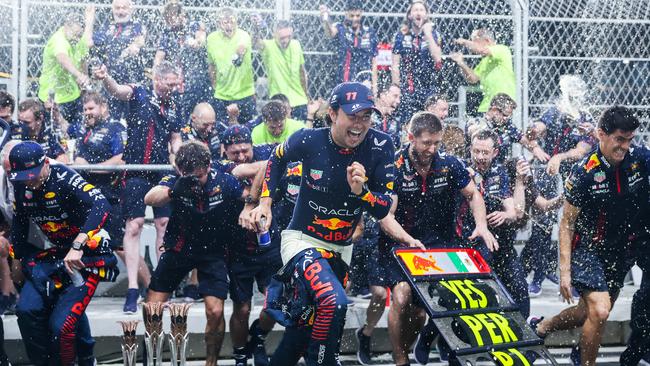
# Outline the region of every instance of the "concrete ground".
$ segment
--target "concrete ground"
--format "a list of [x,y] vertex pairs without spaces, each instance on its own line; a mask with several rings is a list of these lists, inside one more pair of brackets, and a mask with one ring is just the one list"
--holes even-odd
[[[93,334],[97,341],[96,348],[96,356],[101,363],[112,362],[120,363],[121,354],[120,347],[121,326],[116,322],[120,320],[140,320],[143,314],[127,315],[122,313],[123,298],[114,297],[96,297],[90,304],[87,311]],[[610,348],[602,360],[605,364],[616,358],[616,354],[622,351],[621,345],[625,344],[629,334],[629,321],[632,295],[638,287],[632,286],[625,286],[609,318],[602,344],[616,347]],[[190,333],[188,359],[201,359],[205,356],[203,346],[203,331],[205,324],[203,303],[195,303],[189,311],[188,329]],[[355,298],[355,304],[349,308],[342,345],[342,354],[353,355],[356,351],[356,342],[353,332],[364,323],[368,300]],[[557,287],[547,281],[543,287],[543,294],[539,297],[531,299],[531,314],[549,316],[556,314],[568,305],[559,300]],[[15,365],[27,363],[15,316],[4,316],[5,346],[11,362]],[[386,311],[383,316],[373,337],[372,348],[375,352],[382,353],[391,352],[386,327]],[[554,334],[547,338],[546,345],[553,347],[570,347],[576,340],[579,333],[574,331]],[[283,327],[277,326],[267,339],[267,349],[270,353],[277,345],[282,335]],[[254,300],[253,315],[258,315],[262,305],[263,298],[258,293]],[[231,351],[231,344],[227,335],[220,355],[227,358]],[[378,357],[378,364],[390,364],[390,354]],[[232,312],[232,303],[227,300],[225,311],[227,320]],[[354,356],[344,356],[344,364],[356,364]],[[169,328],[169,318],[165,315],[164,325],[167,332]],[[140,323],[137,334],[142,335],[145,329]],[[558,354],[567,353],[566,349],[559,348]]]

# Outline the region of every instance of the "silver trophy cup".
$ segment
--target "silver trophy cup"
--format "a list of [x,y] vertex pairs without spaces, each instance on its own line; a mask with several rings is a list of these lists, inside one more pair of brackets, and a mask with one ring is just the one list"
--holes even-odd
[[164,339],[164,334],[162,326],[162,317],[164,309],[163,303],[157,302],[149,302],[147,303],[143,303],[143,315],[145,327],[145,341],[147,356],[147,364],[150,366],[161,366],[163,361],[162,358],[162,351]]
[[186,350],[188,338],[187,325],[187,315],[192,303],[177,303],[168,305],[171,322],[169,340],[171,355],[171,366],[186,366]]

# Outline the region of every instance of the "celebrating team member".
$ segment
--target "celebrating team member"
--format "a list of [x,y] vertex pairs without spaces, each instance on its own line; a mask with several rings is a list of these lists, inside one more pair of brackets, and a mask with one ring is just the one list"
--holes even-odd
[[[274,322],[266,314],[262,313],[249,329],[249,319],[252,306],[251,301],[256,281],[258,291],[263,294],[272,276],[282,265],[279,253],[279,233],[274,226],[270,232],[270,242],[264,242],[260,244],[254,232],[235,225],[226,229],[229,234],[227,266],[230,282],[229,287],[230,297],[233,302],[233,312],[229,321],[233,348],[233,355],[236,365],[246,365],[247,351],[253,351],[256,366],[268,364],[268,358],[264,345],[264,337],[273,328]],[[251,131],[244,126],[235,125],[228,128],[223,134],[223,142],[226,157],[231,163],[224,167],[226,171],[232,172],[245,166],[258,168],[262,172],[273,149],[273,145],[264,145],[252,146]],[[242,203],[232,205],[229,209],[232,217],[236,217],[244,208]],[[246,212],[250,211],[259,197],[251,196],[246,198]],[[247,349],[247,337],[251,336],[250,344],[252,349]]]
[[408,8],[402,26],[395,36],[393,50],[391,74],[393,83],[399,83],[402,94],[402,101],[399,112],[402,121],[409,121],[414,112],[422,110],[427,97],[438,91],[439,87],[438,83],[439,71],[442,67],[441,35],[433,28],[433,23],[429,20],[430,12],[424,1],[420,0],[414,0]]
[[227,126],[221,123],[217,124],[215,112],[209,103],[199,103],[194,108],[190,118],[190,123],[181,129],[181,136],[183,141],[194,140],[201,142],[209,148],[213,161],[220,159],[222,154],[222,147],[220,135],[226,130]]
[[[343,285],[337,278],[327,258],[345,267],[351,258],[351,237],[364,209],[377,218],[384,218],[388,213],[391,201],[390,195],[393,182],[393,150],[389,136],[369,128],[374,104],[370,90],[361,83],[343,83],[335,87],[330,98],[329,118],[333,121],[330,128],[297,131],[285,142],[277,147],[269,160],[260,203],[251,213],[253,220],[259,224],[261,217],[266,217],[266,223],[260,230],[268,230],[271,219],[271,192],[275,191],[288,163],[292,161],[302,161],[302,179],[294,213],[288,228],[282,233],[281,253],[283,262],[301,284],[303,290],[316,305],[316,313],[305,356],[308,365],[337,365],[338,352],[348,303]],[[271,362],[285,365],[296,361],[299,356],[275,353]],[[288,339],[288,331],[283,342],[298,342],[305,345],[305,339]]]
[[147,300],[151,302],[165,302],[191,269],[198,269],[199,293],[204,297],[207,321],[205,333],[206,355],[206,365],[216,365],[225,330],[223,308],[228,289],[228,280],[225,259],[226,240],[221,231],[232,219],[225,208],[236,200],[244,198],[248,194],[235,177],[211,168],[211,153],[202,143],[190,141],[183,144],[179,149],[174,162],[179,173],[165,176],[157,186],[151,189],[145,196],[145,204],[157,207],[172,205],[172,213],[165,233],[164,242],[165,251],[161,256],[150,285]]
[[560,293],[569,303],[573,302],[571,287],[575,287],[581,296],[578,304],[563,311],[550,319],[531,318],[530,322],[539,336],[544,337],[551,332],[583,326],[580,342],[572,351],[572,360],[583,365],[594,365],[605,325],[631,263],[629,239],[637,213],[648,201],[647,177],[642,173],[645,165],[644,157],[629,148],[640,122],[629,109],[615,105],[604,111],[599,121],[597,133],[599,141],[598,146],[584,159],[574,166],[568,179],[565,183],[565,199],[560,227]]
[[[105,65],[93,70],[95,78],[101,80],[109,93],[116,98],[129,103],[127,119],[127,143],[122,159],[128,164],[167,164],[174,160],[172,156],[182,142],[180,134],[181,125],[180,112],[172,98],[172,93],[178,85],[179,72],[171,63],[164,61],[153,69],[153,84],[151,89],[138,85],[121,85],[108,74]],[[153,172],[126,172],[122,200],[123,211],[127,218],[124,240],[124,246],[128,279],[128,290],[123,309],[125,313],[135,313],[137,309],[138,290],[137,275],[139,263],[139,244],[144,222],[145,206],[143,199],[147,191],[157,184],[160,179],[160,174]],[[154,209],[154,220],[156,231],[156,249],[160,248],[170,212],[168,207],[161,206]]]
[[[514,230],[508,230],[508,225],[514,222],[517,218],[516,207],[522,207],[524,203],[523,195],[513,196],[508,175],[503,165],[497,162],[498,150],[498,136],[493,131],[484,129],[475,133],[471,142],[469,167],[474,171],[473,180],[484,199],[487,213],[488,224],[499,242],[498,247],[493,247],[490,242],[477,243],[476,247],[502,282],[525,317],[529,314],[530,304],[524,272],[514,247]],[[479,221],[467,211],[467,202],[462,202],[459,210],[457,224],[457,232],[462,239],[468,238],[474,227]]]
[[[443,128],[441,121],[430,112],[419,112],[414,115],[410,122],[408,136],[409,144],[397,153],[395,160],[396,176],[392,207],[388,216],[380,222],[382,230],[379,240],[379,253],[370,281],[372,286],[391,287],[394,302],[390,308],[388,319],[389,334],[393,348],[393,358],[397,365],[408,364],[408,349],[422,325],[425,315],[424,310],[414,301],[412,292],[391,252],[394,247],[416,243],[423,248],[459,247],[454,234],[454,215],[456,208],[457,197],[461,194],[466,198],[476,218],[477,224],[471,238],[480,237],[491,245],[496,245],[496,241],[487,228],[483,198],[471,182],[468,173],[461,162],[456,158],[439,151],[442,142]],[[363,327],[357,334],[363,349],[369,349],[370,334]],[[363,361],[369,363],[369,357]]]
[[373,93],[376,93],[378,82],[376,57],[378,53],[378,40],[375,30],[370,26],[363,23],[363,11],[360,0],[351,0],[347,2],[345,20],[341,23],[331,23],[329,10],[324,4],[319,7],[322,25],[327,36],[336,39],[337,48],[338,70],[337,82],[368,81],[367,75],[370,74]]
[[259,27],[261,21],[258,17],[254,36],[254,46],[260,51],[265,69],[269,79],[269,95],[284,94],[289,100],[291,111],[291,117],[304,121],[307,117],[308,89],[308,81],[303,52],[300,41],[293,39],[293,26],[287,21],[278,21],[275,27],[274,39],[261,40]]
[[[113,0],[111,4],[112,21],[105,24],[93,34],[92,40],[94,48],[90,52],[97,56],[99,61],[106,65],[111,76],[115,78],[118,84],[139,83],[144,82],[144,59],[142,49],[145,45],[146,29],[142,22],[133,19],[133,4],[131,0]],[[128,105],[122,99],[111,97],[109,103],[111,116],[117,120],[128,117]]]
[[64,149],[59,140],[56,136],[51,126],[46,126],[46,112],[43,103],[37,99],[30,98],[22,101],[18,107],[19,120],[23,125],[27,127],[27,139],[39,143],[49,158],[54,159],[63,163],[67,163],[68,159]]
[[252,41],[249,34],[238,27],[236,10],[230,8],[224,8],[219,11],[218,17],[220,30],[210,33],[207,38],[206,45],[208,57],[209,76],[214,88],[214,97],[211,101],[219,122],[228,123],[228,116],[236,116],[236,120],[241,124],[245,123],[253,118],[255,113],[255,93],[253,76],[252,53]]
[[497,44],[493,32],[485,28],[481,28],[473,31],[469,40],[461,38],[454,40],[454,43],[466,47],[472,52],[483,56],[479,64],[473,69],[468,66],[464,61],[464,56],[460,53],[454,53],[449,57],[459,65],[467,81],[472,84],[480,83],[481,90],[483,93],[483,98],[478,108],[478,112],[487,112],[491,102],[495,95],[502,93],[514,98],[516,97],[516,82],[513,68],[512,55],[508,46]]
[[[14,245],[15,255],[21,262],[27,279],[21,291],[17,309],[18,322],[29,359],[34,365],[73,365],[77,359],[78,336],[91,336],[85,310],[95,291],[99,282],[103,280],[114,280],[117,275],[116,260],[111,251],[108,234],[102,228],[109,215],[110,205],[102,193],[72,170],[62,165],[51,165],[40,144],[29,141],[16,145],[9,154],[11,168],[9,179],[14,184],[15,210],[10,240]],[[54,247],[36,253],[27,241],[30,220],[35,222]],[[79,364],[94,365],[94,360],[91,352],[79,358]],[[91,338],[84,343],[93,343]]]

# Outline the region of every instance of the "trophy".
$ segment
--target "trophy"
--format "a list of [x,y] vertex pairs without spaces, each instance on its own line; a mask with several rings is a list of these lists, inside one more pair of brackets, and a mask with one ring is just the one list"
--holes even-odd
[[137,342],[136,331],[139,321],[118,321],[121,325],[123,330],[122,343],[121,345],[124,363],[125,366],[136,366],[137,349],[138,347]]
[[157,302],[148,302],[143,304],[143,314],[145,329],[145,343],[147,355],[147,364],[150,366],[162,366],[162,350],[164,339],[164,335],[162,325],[162,317],[164,308],[163,303]]
[[171,366],[185,366],[186,362],[186,348],[188,339],[187,324],[187,316],[191,303],[173,303],[168,305],[171,321],[169,342],[171,354]]

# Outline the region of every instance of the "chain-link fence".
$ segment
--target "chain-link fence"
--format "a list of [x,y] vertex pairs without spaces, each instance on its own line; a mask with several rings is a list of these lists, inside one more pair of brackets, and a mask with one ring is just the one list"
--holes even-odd
[[18,67],[18,23],[19,19],[18,4],[18,0],[0,0],[0,29],[2,30],[0,33],[0,88],[8,91],[14,95],[17,95],[18,87],[17,81]]
[[541,111],[551,105],[560,92],[558,82],[562,74],[580,74],[589,87],[588,100],[592,113],[596,114],[605,107],[614,104],[626,105],[637,110],[643,122],[641,132],[647,142],[650,131],[650,48],[646,47],[650,41],[650,2],[644,0],[530,0],[528,63],[530,117],[539,116]]
[[[558,80],[562,74],[580,73],[590,87],[589,99],[595,114],[606,105],[617,103],[634,107],[644,119],[643,133],[648,132],[650,77],[650,50],[646,46],[650,40],[650,3],[646,0],[502,0],[487,1],[460,0],[451,2],[434,2],[431,9],[436,28],[443,37],[443,54],[461,50],[452,43],[455,38],[468,37],[473,29],[484,26],[493,30],[499,43],[512,47],[524,112],[520,123],[525,124],[529,116],[534,118],[551,105],[559,94]],[[89,2],[98,5],[96,29],[110,20],[110,0],[0,0],[0,27],[10,31],[0,32],[0,59],[5,73],[11,64],[9,84],[20,81],[20,97],[34,91],[34,83],[40,72],[42,49],[48,38],[62,23],[64,14],[73,11],[81,12]],[[184,2],[190,19],[203,21],[211,31],[215,29],[216,13],[221,6],[235,6],[240,12],[240,27],[250,29],[249,14],[260,13],[270,28],[277,19],[291,19],[295,29],[295,37],[303,44],[312,97],[325,96],[333,85],[336,68],[335,45],[323,32],[317,7],[322,3],[286,0],[197,0]],[[376,29],[380,41],[390,43],[398,30],[409,2],[375,1],[362,1],[365,23]],[[135,17],[147,26],[148,36],[144,56],[150,66],[158,39],[163,29],[160,11],[166,0],[141,0],[135,2]],[[452,101],[452,116],[458,116],[459,88],[465,83],[460,71],[452,61],[446,59],[442,71],[442,91],[447,93]],[[347,2],[343,0],[323,0],[322,4],[328,6],[335,21],[342,20]],[[264,74],[260,60],[256,58],[255,69],[258,80],[263,80]],[[20,67],[10,61],[20,55]],[[471,58],[470,63],[475,64],[479,58]]]

